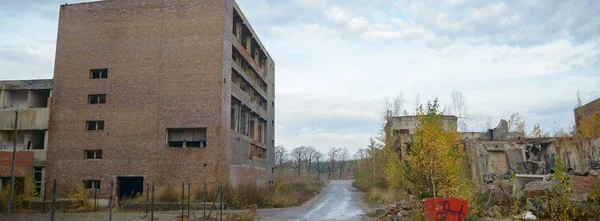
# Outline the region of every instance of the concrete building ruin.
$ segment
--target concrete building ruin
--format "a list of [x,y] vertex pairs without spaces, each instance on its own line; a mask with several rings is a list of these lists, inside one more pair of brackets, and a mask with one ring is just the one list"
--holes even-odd
[[[410,147],[415,128],[417,127],[419,122],[417,116],[397,116],[391,118],[390,130],[391,134],[385,135],[391,140],[393,144],[393,148],[400,156],[402,160],[407,160],[407,151]],[[444,130],[456,130],[457,126],[458,117],[451,115],[442,115],[441,118]]]
[[53,80],[16,80],[14,81],[0,81],[0,192],[5,187],[10,186],[10,182],[12,165],[12,155],[14,146],[16,143],[16,150],[15,177],[21,179],[30,174],[34,179],[36,191],[41,194],[44,187],[44,178],[46,170],[46,161],[50,108]]
[[275,63],[234,0],[206,1],[164,0],[113,0],[85,3],[61,5],[60,11],[48,145],[47,182],[57,179],[58,197],[66,197],[78,185],[85,183],[87,189],[98,189],[99,197],[108,198],[112,180],[116,188],[114,195],[120,197],[131,196],[145,191],[145,186],[152,183],[162,186],[179,185],[183,182],[199,185],[203,183],[214,184],[220,182],[233,184],[248,183],[264,184],[273,181],[274,115]]
[[[490,184],[503,179],[509,179],[512,173],[517,174],[517,186],[522,187],[529,182],[537,180],[543,180],[546,174],[552,173],[557,157],[561,157],[565,170],[573,174],[586,174],[587,171],[600,169],[600,138],[558,138],[554,137],[542,138],[527,138],[523,132],[509,132],[508,122],[502,119],[498,126],[485,132],[458,132],[462,138],[466,156],[470,158],[473,180],[480,185]],[[410,147],[414,130],[418,124],[417,116],[392,117],[390,130],[391,134],[386,135],[393,143],[393,147],[403,160],[407,160],[407,151]],[[456,116],[442,115],[442,120],[445,130],[456,130],[457,120]]]

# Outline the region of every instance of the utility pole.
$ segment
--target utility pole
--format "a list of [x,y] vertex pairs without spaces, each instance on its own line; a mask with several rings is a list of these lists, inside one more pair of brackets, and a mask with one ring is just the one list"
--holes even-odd
[[17,109],[15,112],[14,132],[13,141],[12,165],[11,172],[11,181],[9,198],[7,208],[7,213],[11,213],[12,211],[12,207],[14,191],[15,176],[16,154],[17,133],[18,113],[19,111],[17,107]]

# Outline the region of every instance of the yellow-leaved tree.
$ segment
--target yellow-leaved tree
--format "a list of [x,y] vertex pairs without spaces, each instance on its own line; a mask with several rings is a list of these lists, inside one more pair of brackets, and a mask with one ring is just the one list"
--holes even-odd
[[456,125],[450,125],[445,131],[442,119],[442,113],[438,111],[439,105],[437,99],[432,102],[428,102],[426,111],[421,105],[418,111],[418,119],[419,123],[416,128],[413,137],[413,143],[409,152],[410,158],[408,162],[414,186],[421,192],[421,196],[446,197],[469,197],[467,196],[462,196],[465,192],[460,190],[464,183],[461,179],[463,162],[463,155],[461,139],[456,129]]
[[[593,113],[585,117],[578,117],[577,121],[578,123],[576,130],[577,137],[586,138],[600,137],[600,113]],[[599,111],[600,109],[600,103],[597,108]]]

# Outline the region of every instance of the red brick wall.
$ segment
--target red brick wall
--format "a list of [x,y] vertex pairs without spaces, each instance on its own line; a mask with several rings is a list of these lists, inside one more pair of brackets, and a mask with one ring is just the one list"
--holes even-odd
[[[16,155],[16,159],[15,176],[19,177],[23,177],[28,173],[33,173],[34,160],[34,156],[33,152],[29,151],[17,151]],[[0,177],[7,177],[11,176],[12,158],[12,152],[0,151]]]

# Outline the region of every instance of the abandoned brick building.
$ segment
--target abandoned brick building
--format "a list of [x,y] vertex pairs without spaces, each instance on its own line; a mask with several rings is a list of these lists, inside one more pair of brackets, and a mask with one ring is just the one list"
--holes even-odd
[[86,182],[86,188],[99,190],[98,195],[108,198],[111,180],[115,182],[115,193],[120,197],[145,191],[143,187],[151,182],[161,186],[178,185],[184,182],[194,185],[224,183],[238,184],[243,183],[263,184],[273,181],[274,115],[274,62],[234,0],[199,1],[175,0],[108,0],[96,2],[62,5],[60,9],[48,147],[47,182],[57,179],[58,197],[65,197],[78,185]]
[[49,111],[52,84],[52,80],[19,80],[14,81],[0,81],[0,192],[6,187],[10,187],[13,148],[16,148],[15,177],[21,179],[28,175],[32,176],[37,192],[43,195],[44,176],[45,172],[48,135],[48,130],[50,111]]

